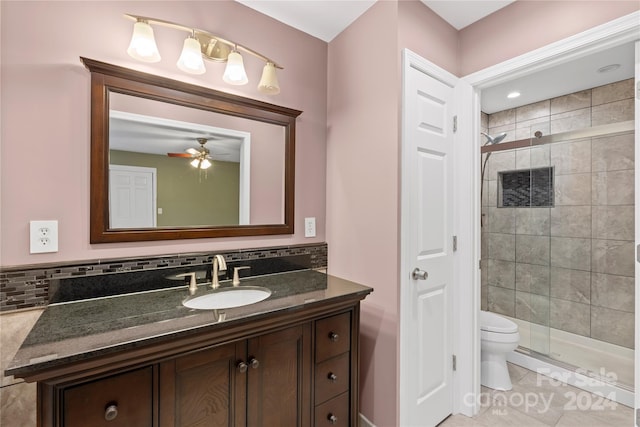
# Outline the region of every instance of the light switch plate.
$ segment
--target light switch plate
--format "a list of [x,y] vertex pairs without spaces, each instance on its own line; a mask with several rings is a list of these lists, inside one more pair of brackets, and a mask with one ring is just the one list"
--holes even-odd
[[308,217],[306,218],[305,219],[305,237],[315,237],[316,235],[316,224],[315,217]]
[[45,253],[58,252],[58,220],[48,220],[46,221],[30,221],[30,254],[39,253]]

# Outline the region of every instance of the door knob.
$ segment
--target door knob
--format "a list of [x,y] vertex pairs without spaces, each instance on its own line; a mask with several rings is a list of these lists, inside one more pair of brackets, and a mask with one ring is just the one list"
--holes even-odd
[[415,268],[412,272],[412,274],[411,275],[413,280],[426,280],[428,277],[428,273],[425,271],[418,269],[420,268]]

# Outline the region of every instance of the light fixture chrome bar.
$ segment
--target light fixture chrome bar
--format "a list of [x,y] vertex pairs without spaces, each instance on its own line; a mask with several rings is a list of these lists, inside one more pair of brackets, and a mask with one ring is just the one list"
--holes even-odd
[[[230,40],[228,40],[204,30],[186,26],[169,21],[148,17],[130,14],[125,14],[126,17],[135,21],[141,21],[150,24],[155,24],[187,32],[194,35],[200,43],[202,52],[205,58],[214,61],[226,62],[228,54],[235,49],[243,51],[261,59],[268,63],[272,63],[277,69],[285,69],[272,59],[261,54],[247,47]],[[224,45],[219,47],[218,43]]]

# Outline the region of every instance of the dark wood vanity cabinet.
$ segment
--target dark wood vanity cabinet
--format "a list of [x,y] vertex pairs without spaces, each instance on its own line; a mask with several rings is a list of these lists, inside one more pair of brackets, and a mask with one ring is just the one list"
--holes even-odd
[[213,427],[268,426],[309,426],[309,397],[310,371],[309,354],[311,346],[309,325],[305,324],[219,347],[198,351],[160,364],[160,397],[159,418],[161,427],[183,427],[200,425]]
[[357,392],[359,303],[346,309],[317,311],[313,316],[298,317],[298,322],[271,321],[258,332],[248,323],[232,334],[232,340],[225,336],[194,342],[193,337],[156,348],[155,354],[166,353],[162,357],[149,358],[144,364],[134,358],[125,367],[124,358],[116,370],[100,365],[79,371],[67,370],[65,376],[46,381],[39,381],[39,426],[84,426],[135,426],[184,427],[188,426],[265,427],[357,426]]
[[144,427],[153,425],[153,367],[146,367],[141,369],[122,373],[86,383],[65,388],[62,393],[63,408],[62,413],[65,427],[128,427],[135,426]]

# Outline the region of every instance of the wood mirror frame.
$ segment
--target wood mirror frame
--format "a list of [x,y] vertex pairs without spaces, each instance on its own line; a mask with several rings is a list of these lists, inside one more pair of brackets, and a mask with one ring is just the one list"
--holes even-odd
[[[89,59],[81,57],[81,62],[91,71],[91,110],[90,243],[126,242],[204,238],[293,234],[294,230],[295,127],[296,119],[300,111],[210,89]],[[115,92],[174,104],[283,126],[285,135],[284,186],[284,223],[247,225],[145,228],[136,229],[130,228],[110,229],[109,211],[109,92]]]

